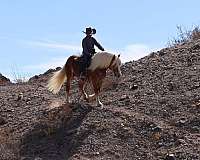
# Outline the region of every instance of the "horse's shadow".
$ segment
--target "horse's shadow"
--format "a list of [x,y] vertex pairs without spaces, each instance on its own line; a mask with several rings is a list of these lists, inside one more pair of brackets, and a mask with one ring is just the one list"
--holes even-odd
[[[92,109],[92,107],[88,105],[73,104],[71,109],[68,105],[64,105],[61,107],[59,107],[59,111],[55,114],[58,115],[59,123],[54,126],[49,127],[48,124],[42,125],[42,123],[35,125],[34,129],[26,134],[22,140],[22,146],[20,150],[20,156],[26,159],[34,159],[37,157],[43,160],[47,159],[50,160],[65,160],[69,158],[76,153],[77,149],[81,146],[84,140],[91,134],[92,130],[81,125],[84,119],[87,115]],[[65,110],[68,106],[67,113]],[[55,118],[55,115],[52,116]]]

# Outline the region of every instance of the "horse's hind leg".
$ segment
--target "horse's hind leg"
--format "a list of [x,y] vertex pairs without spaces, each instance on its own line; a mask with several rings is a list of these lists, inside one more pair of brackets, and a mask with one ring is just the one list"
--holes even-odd
[[84,98],[84,99],[88,101],[88,96],[85,91],[84,89],[85,87],[85,81],[80,80],[79,83],[79,94],[80,92],[79,99],[80,99],[83,94]]

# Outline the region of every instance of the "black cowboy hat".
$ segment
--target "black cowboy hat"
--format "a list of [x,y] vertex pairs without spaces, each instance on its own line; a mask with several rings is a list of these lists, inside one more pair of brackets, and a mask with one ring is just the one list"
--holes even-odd
[[89,27],[85,29],[87,30],[82,32],[86,34],[88,35],[91,34],[96,34],[96,29],[93,28],[93,29],[90,27]]

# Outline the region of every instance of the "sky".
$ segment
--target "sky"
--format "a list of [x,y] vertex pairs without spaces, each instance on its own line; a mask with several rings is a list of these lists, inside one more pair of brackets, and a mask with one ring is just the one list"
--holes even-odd
[[99,1],[91,0],[6,0],[0,0],[0,73],[11,79],[22,77],[29,77],[43,73],[49,69],[60,66],[62,67],[70,55],[80,55],[82,51],[81,42],[85,35],[82,31],[87,27],[91,27],[96,28],[97,32],[94,36],[97,40],[106,50],[116,54],[120,53],[122,61],[126,62],[139,59],[147,55],[153,51],[156,51],[167,46],[167,42],[176,36],[177,32],[177,26],[180,25],[186,28],[190,28],[194,25],[200,25],[200,0],[121,0],[103,0]]

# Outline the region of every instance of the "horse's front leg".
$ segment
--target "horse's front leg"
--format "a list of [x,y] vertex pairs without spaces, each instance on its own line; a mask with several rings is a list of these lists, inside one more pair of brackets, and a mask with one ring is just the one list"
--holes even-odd
[[96,105],[102,107],[103,109],[103,104],[100,100],[99,98],[99,94],[96,94]]
[[78,100],[80,100],[81,96],[83,95],[85,100],[89,101],[88,100],[88,96],[84,89],[85,89],[85,87],[86,81],[84,81],[80,80],[79,83],[79,94],[80,92]]
[[98,79],[97,81],[97,79],[93,81],[93,85],[95,94],[90,96],[93,97],[95,96],[96,98],[96,105],[99,106],[103,107],[103,104],[100,100],[99,95],[102,84],[103,80],[102,82],[102,79]]

